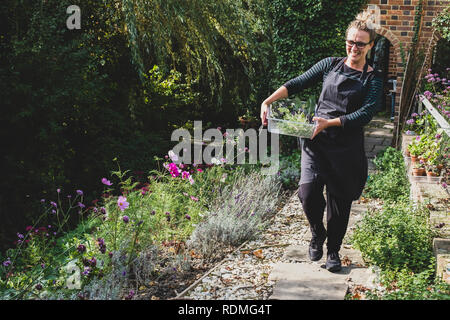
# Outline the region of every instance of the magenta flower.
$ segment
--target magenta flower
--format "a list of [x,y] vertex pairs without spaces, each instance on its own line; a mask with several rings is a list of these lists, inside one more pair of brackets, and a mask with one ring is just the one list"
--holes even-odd
[[78,206],[81,208],[85,208],[85,205],[83,203],[79,202],[78,201]]
[[198,201],[199,199],[193,196],[189,197],[194,201]]
[[120,210],[123,211],[129,207],[129,203],[125,200],[127,200],[126,197],[120,196],[119,196],[117,204],[118,204]]
[[76,193],[81,196],[83,195],[83,191],[81,190],[76,190]]
[[102,178],[102,183],[108,186],[111,186],[112,184],[110,181],[105,178]]
[[182,174],[182,179],[185,179],[189,178],[190,174],[189,176],[189,172],[185,171],[183,171]]

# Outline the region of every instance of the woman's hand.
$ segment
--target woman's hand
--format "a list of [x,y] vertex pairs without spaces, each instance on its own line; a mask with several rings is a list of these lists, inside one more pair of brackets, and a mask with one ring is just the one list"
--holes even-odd
[[267,104],[263,102],[261,105],[261,114],[260,112],[261,121],[264,126],[267,126],[268,123],[267,118],[268,106]]
[[313,117],[312,121],[316,121],[316,125],[315,130],[311,139],[312,139],[323,130],[329,127],[330,126],[328,120],[320,117]]

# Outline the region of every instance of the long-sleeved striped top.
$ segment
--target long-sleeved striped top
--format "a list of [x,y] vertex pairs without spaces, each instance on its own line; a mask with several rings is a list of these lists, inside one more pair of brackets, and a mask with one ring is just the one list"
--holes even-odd
[[[376,101],[382,89],[382,79],[380,73],[374,70],[374,71],[366,73],[366,79],[361,79],[364,81],[367,79],[368,90],[361,107],[351,113],[339,117],[342,125],[344,127],[364,126],[371,121],[376,111]],[[288,91],[288,95],[294,94],[317,83],[321,80],[324,81],[328,74],[342,58],[332,57],[328,57],[320,61],[303,74],[290,80],[284,84]],[[343,63],[340,72],[350,77],[360,77],[361,72],[350,68]]]

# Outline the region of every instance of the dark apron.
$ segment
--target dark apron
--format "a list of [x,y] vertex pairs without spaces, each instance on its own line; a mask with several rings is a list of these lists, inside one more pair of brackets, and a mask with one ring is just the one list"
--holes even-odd
[[[364,148],[364,133],[362,127],[345,128],[341,127],[330,127],[320,132],[314,139],[302,139],[301,176],[299,184],[312,182],[319,176],[324,181],[329,192],[339,198],[357,200],[360,196],[368,176],[368,166]],[[345,60],[344,57],[324,80],[323,87],[316,109],[315,116],[330,119],[354,112],[361,107],[366,94],[366,84],[363,80],[369,64],[366,64],[360,78],[348,77],[339,71]]]

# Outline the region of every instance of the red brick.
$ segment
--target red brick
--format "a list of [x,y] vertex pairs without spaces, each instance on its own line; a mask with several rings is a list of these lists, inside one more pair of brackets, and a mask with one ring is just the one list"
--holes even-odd
[[415,7],[413,6],[400,6],[400,10],[412,10],[410,11],[415,10]]

